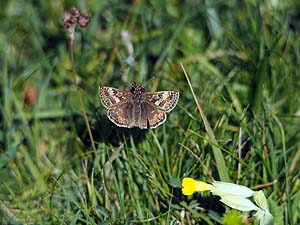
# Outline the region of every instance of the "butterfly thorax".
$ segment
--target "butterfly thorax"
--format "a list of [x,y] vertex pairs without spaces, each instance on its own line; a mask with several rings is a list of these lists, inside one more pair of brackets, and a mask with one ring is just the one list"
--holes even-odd
[[146,92],[145,87],[144,85],[139,84],[135,82],[133,82],[133,84],[131,86],[130,92],[134,95],[141,95],[141,94]]
[[144,100],[144,96],[142,94],[146,92],[145,87],[144,85],[139,84],[135,82],[134,82],[131,87],[130,91],[132,94],[132,101],[136,103],[137,104],[141,104]]

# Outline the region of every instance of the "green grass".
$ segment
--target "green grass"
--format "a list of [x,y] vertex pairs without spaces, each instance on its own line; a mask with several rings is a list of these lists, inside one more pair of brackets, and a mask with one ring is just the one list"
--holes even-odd
[[[208,182],[220,180],[241,184],[256,190],[262,189],[267,197],[276,224],[300,224],[300,181],[299,177],[300,157],[300,35],[299,17],[300,5],[298,1],[216,1],[109,1],[42,1],[36,2],[11,0],[2,4],[0,12],[0,112],[0,224],[221,224],[223,217],[230,221],[230,213],[218,198],[207,193],[195,194],[186,198],[181,192],[181,181],[184,176]],[[169,114],[166,123],[153,130],[126,129],[116,127],[106,118],[106,109],[101,105],[98,94],[99,84],[128,90],[132,81],[146,83],[148,90],[180,90],[180,99],[176,108]],[[74,51],[77,87],[72,82],[73,77],[68,50],[68,36],[62,25],[63,16],[73,5],[93,16],[88,28],[76,28]],[[124,61],[129,55],[120,34],[124,29],[131,34],[134,49],[135,65],[129,65]],[[93,149],[83,114],[84,108],[86,112],[96,150]],[[30,104],[27,96],[31,89],[39,96]],[[180,63],[183,64],[191,83],[190,88]],[[83,98],[83,108],[78,98],[78,90]],[[201,115],[198,110],[197,101],[203,111]],[[247,224],[256,224],[250,219]]]

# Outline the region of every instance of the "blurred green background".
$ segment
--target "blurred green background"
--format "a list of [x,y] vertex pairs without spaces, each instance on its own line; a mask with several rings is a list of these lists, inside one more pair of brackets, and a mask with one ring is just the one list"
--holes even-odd
[[[257,224],[252,219],[253,213],[242,214],[229,210],[213,196],[208,193],[195,194],[189,198],[181,194],[181,179],[188,176],[208,182],[222,178],[213,149],[221,150],[225,166],[222,172],[228,176],[232,182],[247,186],[255,190],[263,189],[266,196],[276,224],[300,224],[300,182],[299,178],[300,154],[300,1],[253,0],[245,1],[232,0],[146,1],[82,1],[31,1],[10,0],[1,2],[0,17],[0,99],[1,103],[0,142],[0,224],[237,224],[234,219],[242,217],[239,224]],[[99,84],[128,90],[133,81],[145,83],[149,91],[162,90],[180,90],[180,98],[177,107],[169,114],[166,123],[153,130],[146,130],[118,128],[107,119],[106,110],[100,103],[98,92]],[[87,28],[76,27],[74,46],[77,88],[72,81],[73,77],[68,49],[68,35],[62,24],[63,17],[73,6],[91,14],[91,21]],[[202,107],[215,137],[215,143],[207,132],[179,62],[184,64],[196,96]],[[95,145],[94,150],[82,112],[86,112]],[[134,60],[130,63],[128,47],[132,43]],[[131,38],[127,43],[122,37],[121,32],[127,32]],[[79,91],[83,100],[83,108],[78,97]]]

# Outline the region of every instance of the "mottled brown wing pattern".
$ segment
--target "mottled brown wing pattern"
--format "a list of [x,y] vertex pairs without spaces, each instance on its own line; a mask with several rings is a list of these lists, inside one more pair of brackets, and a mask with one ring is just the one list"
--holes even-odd
[[148,101],[146,101],[141,104],[141,117],[139,125],[139,128],[144,129],[150,128],[152,129],[157,127],[166,121],[166,113],[158,108],[152,104],[149,104]]
[[118,89],[110,87],[105,87],[105,86],[103,87],[99,87],[99,92],[101,103],[102,103],[104,107],[108,109],[114,105],[128,101],[128,99],[132,94],[128,91]]
[[107,113],[108,118],[114,123],[118,126],[121,127],[132,128],[135,124],[134,125],[133,110],[133,104],[128,103],[130,102],[124,102],[126,103],[121,103],[114,106],[110,108],[109,109]]
[[157,92],[151,92],[143,93],[143,96],[145,96],[147,100],[148,101],[156,106],[161,110],[162,110],[166,112],[170,112],[177,104],[179,97],[179,92],[177,91],[161,91]]

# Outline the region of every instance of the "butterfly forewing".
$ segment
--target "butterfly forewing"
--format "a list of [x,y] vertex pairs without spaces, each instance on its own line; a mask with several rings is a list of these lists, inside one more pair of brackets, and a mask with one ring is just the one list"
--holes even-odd
[[110,87],[105,87],[105,86],[103,87],[99,87],[99,91],[100,99],[104,107],[108,109],[114,105],[121,103],[123,103],[126,101],[128,101],[128,99],[132,94],[128,91],[118,89]]
[[178,101],[179,97],[179,92],[177,91],[161,91],[157,92],[148,92],[143,94],[146,98],[147,100],[155,105],[160,109],[166,112],[170,112],[176,105]]

